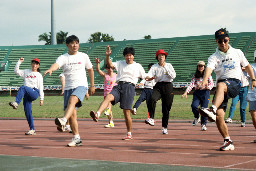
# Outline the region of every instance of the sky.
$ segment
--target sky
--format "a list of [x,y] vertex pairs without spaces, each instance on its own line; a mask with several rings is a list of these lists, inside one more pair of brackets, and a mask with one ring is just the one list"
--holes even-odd
[[[206,35],[213,35],[215,31],[224,26],[230,33],[247,32],[256,32],[256,4],[255,0],[54,0],[55,8],[55,22],[56,32],[62,31],[67,32],[71,35],[73,34],[79,37],[81,43],[86,43],[92,33],[99,32],[106,33],[112,36],[117,41],[142,39],[147,35],[151,35],[152,39],[193,36]],[[38,42],[38,36],[43,33],[47,33],[51,31],[51,0],[2,0],[0,3],[0,46],[42,45],[46,42]]]

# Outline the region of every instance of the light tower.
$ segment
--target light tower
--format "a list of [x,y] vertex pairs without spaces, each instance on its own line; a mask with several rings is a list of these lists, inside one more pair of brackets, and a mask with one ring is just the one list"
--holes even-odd
[[54,0],[51,0],[51,44],[54,45],[56,44],[56,40],[55,25],[55,18],[54,11],[55,13],[54,8]]

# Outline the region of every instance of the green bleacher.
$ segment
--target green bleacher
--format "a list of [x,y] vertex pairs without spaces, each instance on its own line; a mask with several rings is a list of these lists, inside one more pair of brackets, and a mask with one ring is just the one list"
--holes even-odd
[[[177,76],[173,82],[190,82],[191,78],[195,71],[197,62],[201,60],[207,62],[208,57],[216,51],[216,42],[213,35],[206,35],[204,36],[178,37],[176,38],[149,39],[121,41],[94,43],[80,43],[79,51],[88,54],[93,65],[94,65],[95,79],[95,84],[103,84],[103,80],[97,73],[95,67],[95,58],[100,58],[102,69],[104,69],[105,49],[106,45],[110,45],[112,52],[111,57],[113,61],[124,60],[123,54],[123,49],[126,47],[135,47],[135,56],[134,61],[141,63],[147,73],[147,67],[149,63],[156,63],[155,54],[158,49],[163,49],[169,53],[166,61],[172,64],[176,72]],[[19,86],[23,84],[23,79],[15,75],[14,70],[16,63],[20,57],[24,57],[25,61],[21,65],[20,69],[30,68],[30,63],[33,58],[39,58],[41,62],[40,68],[42,73],[52,65],[61,54],[67,53],[67,47],[64,45],[36,45],[32,46],[0,46],[0,61],[8,62],[7,70],[0,72],[0,86]],[[256,32],[247,32],[243,33],[230,33],[230,45],[234,47],[242,50],[250,63],[253,63],[253,55],[256,48]],[[61,85],[58,77],[62,70],[58,70],[44,80],[44,85]],[[214,80],[216,76],[213,74]]]

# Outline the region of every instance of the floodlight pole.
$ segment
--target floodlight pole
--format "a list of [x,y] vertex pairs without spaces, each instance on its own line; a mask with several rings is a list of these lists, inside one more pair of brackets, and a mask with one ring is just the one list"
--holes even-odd
[[51,44],[54,45],[56,44],[56,40],[55,25],[55,18],[54,11],[55,13],[54,8],[54,0],[51,0]]

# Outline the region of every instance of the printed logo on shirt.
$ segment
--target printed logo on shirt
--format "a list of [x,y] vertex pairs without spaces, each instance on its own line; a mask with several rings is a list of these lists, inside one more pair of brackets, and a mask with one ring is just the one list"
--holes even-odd
[[26,78],[36,78],[36,76],[27,75]]
[[225,62],[223,65],[225,72],[227,70],[231,70],[235,68],[235,61],[227,61],[229,62]]

